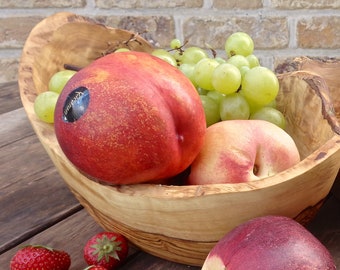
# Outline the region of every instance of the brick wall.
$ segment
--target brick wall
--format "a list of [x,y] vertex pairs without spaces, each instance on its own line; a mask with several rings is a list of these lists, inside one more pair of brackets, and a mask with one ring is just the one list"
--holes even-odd
[[109,26],[123,28],[139,32],[148,31],[144,36],[162,47],[166,47],[172,38],[177,37],[183,40],[189,40],[190,44],[202,46],[207,43],[217,49],[219,54],[223,53],[224,41],[229,34],[236,31],[245,31],[253,37],[255,44],[255,54],[260,58],[262,65],[273,68],[280,62],[287,58],[304,55],[311,56],[319,56],[340,57],[340,0],[334,0],[200,0],[47,0],[0,0],[0,82],[15,80],[22,47],[32,27],[45,17],[60,11],[68,11],[93,18]]

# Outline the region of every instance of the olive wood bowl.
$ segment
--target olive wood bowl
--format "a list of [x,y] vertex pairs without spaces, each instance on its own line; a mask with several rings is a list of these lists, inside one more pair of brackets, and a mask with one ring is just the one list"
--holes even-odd
[[[307,58],[296,60],[300,63],[307,60],[312,69],[295,68],[295,70],[279,74],[280,90],[277,100],[278,108],[282,110],[287,120],[287,131],[294,139],[299,149],[302,159],[296,166],[270,177],[257,181],[235,184],[222,184],[189,186],[149,184],[109,186],[91,180],[77,170],[64,155],[56,139],[53,125],[44,123],[38,120],[34,112],[34,101],[37,95],[47,89],[48,80],[57,71],[63,69],[65,62],[82,68],[95,59],[119,47],[128,47],[134,50],[150,52],[153,47],[138,35],[124,30],[110,28],[75,14],[62,12],[48,17],[35,26],[28,37],[23,50],[19,70],[19,83],[21,99],[28,117],[38,137],[67,185],[87,211],[104,229],[117,231],[125,235],[132,244],[149,253],[162,258],[185,264],[200,266],[210,250],[220,238],[236,226],[254,217],[268,215],[284,215],[295,219],[302,224],[309,222],[314,216],[330,191],[340,166],[340,156],[339,115],[334,114],[340,112],[339,97],[340,75],[326,78],[334,84],[329,88],[324,78],[312,70],[318,62]],[[332,63],[320,69],[334,65],[330,71],[339,70],[338,62]]]

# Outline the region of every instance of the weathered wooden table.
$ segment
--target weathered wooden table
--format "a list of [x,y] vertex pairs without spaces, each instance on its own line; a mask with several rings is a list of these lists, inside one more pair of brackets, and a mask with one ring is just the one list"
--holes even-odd
[[[26,244],[42,244],[65,250],[71,255],[72,262],[71,270],[83,270],[86,266],[82,256],[82,249],[87,240],[94,234],[102,230],[86,212],[66,186],[34,133],[26,116],[20,100],[17,82],[0,84],[0,224],[0,270],[9,269],[9,261],[20,246]],[[331,194],[317,216],[307,228],[331,251],[338,268],[340,268],[340,199]],[[139,269],[200,269],[199,267],[187,266],[167,261],[145,253],[131,246],[129,258],[121,268],[130,270]]]

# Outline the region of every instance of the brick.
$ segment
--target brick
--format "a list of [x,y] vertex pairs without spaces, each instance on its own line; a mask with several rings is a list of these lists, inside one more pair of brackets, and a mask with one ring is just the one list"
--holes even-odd
[[287,48],[289,41],[289,32],[286,18],[280,17],[264,17],[266,18],[252,17],[247,17],[215,18],[217,17],[209,18],[203,18],[193,17],[186,20],[183,26],[183,32],[186,40],[188,40],[190,44],[203,47],[206,42],[215,49],[224,49],[224,45],[228,36],[234,32],[240,31],[248,33],[253,38],[255,45],[255,49],[270,49]]
[[303,19],[299,20],[297,24],[297,32],[298,46],[302,48],[310,48],[336,49],[340,48],[340,16],[328,16],[326,17],[315,17]]
[[16,81],[18,77],[18,73],[19,59],[9,59],[5,58],[7,59],[0,59],[0,71],[1,69],[0,78],[0,83],[2,83],[12,81]]
[[[157,0],[52,0],[0,0],[0,67],[2,71],[0,80],[12,80],[16,77],[18,60],[8,58],[6,51],[17,51],[21,50],[31,29],[48,14],[66,9],[81,14],[87,14],[93,18],[98,18],[99,22],[114,27],[126,29],[139,33],[150,42],[161,47],[169,47],[169,43],[177,33],[189,40],[190,44],[202,47],[207,43],[217,50],[223,50],[226,38],[233,32],[242,31],[249,33],[254,40],[258,55],[268,66],[274,67],[286,57],[296,57],[295,53],[300,54],[301,50],[309,49],[308,54],[319,56],[321,55],[338,56],[340,45],[340,16],[336,13],[340,8],[340,0],[324,0],[320,1],[312,0],[254,0],[250,1],[230,0],[175,0],[171,1]],[[29,13],[23,16],[25,9],[29,9]],[[292,37],[296,37],[292,40],[288,40]]]
[[326,0],[322,1],[318,0],[305,0],[301,1],[291,0],[271,0],[271,3],[272,7],[280,9],[291,9],[289,10],[296,9],[339,9],[340,7],[340,1],[338,0]]
[[213,7],[219,9],[253,9],[262,8],[263,6],[262,0],[243,1],[237,0],[231,0],[227,1],[223,0],[214,0],[213,3]]
[[28,1],[26,0],[8,0],[6,1],[0,1],[0,8],[49,8],[53,7],[57,8],[78,7],[85,7],[86,3],[86,0],[43,0],[45,1],[33,0]]
[[170,42],[175,36],[175,26],[173,18],[169,16],[112,16],[105,18],[98,19],[106,25],[113,27],[127,30],[132,31],[139,34],[154,45],[162,47],[168,47]]
[[121,0],[114,1],[110,0],[97,0],[95,1],[96,7],[108,9],[111,8],[123,8],[127,9],[144,8],[158,8],[156,9],[165,8],[180,8],[178,7],[187,8],[195,8],[202,7],[203,5],[203,0],[174,0],[170,1],[158,0],[135,0],[131,1]]
[[0,48],[21,48],[24,44],[30,32],[35,25],[43,19],[42,17],[32,16],[26,17],[16,17],[0,18]]

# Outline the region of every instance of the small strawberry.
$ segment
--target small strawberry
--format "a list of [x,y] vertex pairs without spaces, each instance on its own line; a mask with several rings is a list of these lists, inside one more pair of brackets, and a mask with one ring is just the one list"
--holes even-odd
[[128,242],[126,238],[122,235],[118,233],[114,232],[102,232],[95,235],[89,239],[84,248],[84,258],[88,265],[104,266],[108,270],[112,270],[117,268],[126,258],[128,254]]
[[71,264],[71,259],[69,254],[64,251],[54,249],[40,245],[28,245],[18,250],[11,260],[10,265],[10,269],[13,270],[41,269],[48,270],[68,270]]
[[83,270],[108,270],[108,269],[102,266],[94,265],[90,265],[92,266],[89,266]]

